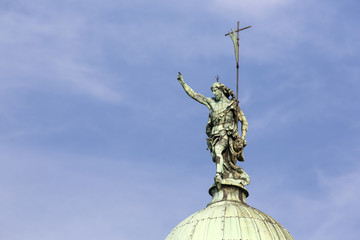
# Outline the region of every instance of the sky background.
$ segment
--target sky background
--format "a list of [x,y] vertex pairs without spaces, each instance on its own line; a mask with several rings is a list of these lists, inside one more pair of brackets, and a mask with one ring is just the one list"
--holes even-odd
[[191,214],[205,207],[211,199],[207,192],[213,181],[215,167],[207,150],[205,128],[208,118],[208,109],[187,96],[176,79],[177,72],[182,72],[185,81],[196,91],[211,97],[210,87],[218,74],[222,83],[235,90],[236,72],[232,41],[225,34],[240,21],[240,27],[253,26],[240,34],[240,103],[249,123],[245,161],[241,165],[250,176],[248,204],[270,215],[278,221],[298,240],[358,240],[360,233],[360,164],[359,160],[360,148],[360,78],[360,2],[356,0],[241,0],[143,0],[121,1],[108,0],[48,1],[0,0],[0,240],[117,240],[163,240],[177,224]]

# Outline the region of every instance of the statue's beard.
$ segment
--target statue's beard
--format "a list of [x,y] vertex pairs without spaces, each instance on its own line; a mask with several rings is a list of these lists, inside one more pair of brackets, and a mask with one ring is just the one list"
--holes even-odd
[[216,101],[220,101],[222,97],[221,94],[217,94],[216,96],[215,94],[215,99]]

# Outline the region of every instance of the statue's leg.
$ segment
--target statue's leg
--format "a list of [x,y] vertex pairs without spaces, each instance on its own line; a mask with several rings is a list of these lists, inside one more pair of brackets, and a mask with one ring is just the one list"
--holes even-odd
[[224,171],[223,168],[224,163],[224,159],[222,155],[223,151],[228,147],[228,136],[226,135],[222,136],[221,136],[219,141],[216,144],[214,150],[216,158],[216,178],[222,178],[222,175]]

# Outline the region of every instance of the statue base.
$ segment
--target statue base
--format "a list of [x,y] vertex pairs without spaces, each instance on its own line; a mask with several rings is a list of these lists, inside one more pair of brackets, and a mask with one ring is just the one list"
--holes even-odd
[[222,179],[217,181],[209,188],[209,193],[212,197],[212,198],[211,202],[206,206],[208,206],[214,203],[222,201],[232,201],[239,202],[245,204],[246,204],[246,199],[249,195],[249,194],[246,188],[241,184],[237,181],[233,179]]

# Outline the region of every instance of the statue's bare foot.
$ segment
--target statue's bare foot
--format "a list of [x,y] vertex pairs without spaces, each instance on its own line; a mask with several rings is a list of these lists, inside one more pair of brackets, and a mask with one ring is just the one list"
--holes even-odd
[[215,175],[214,180],[216,182],[220,182],[222,179],[221,173],[216,173],[216,177]]

